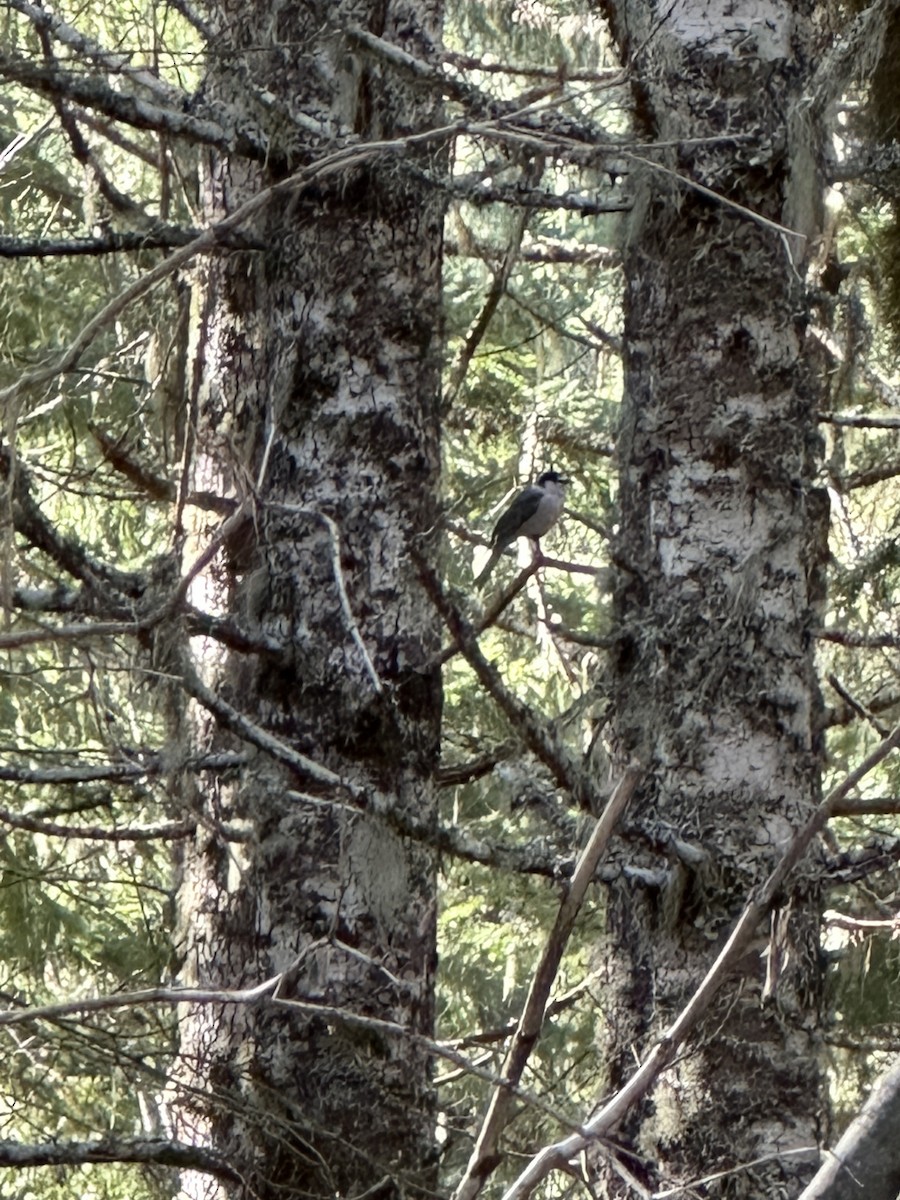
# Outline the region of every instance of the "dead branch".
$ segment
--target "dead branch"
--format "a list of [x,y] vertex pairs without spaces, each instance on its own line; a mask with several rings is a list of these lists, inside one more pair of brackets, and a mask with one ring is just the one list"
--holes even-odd
[[191,144],[210,146],[226,154],[235,154],[259,162],[265,162],[267,149],[263,140],[244,129],[230,129],[215,120],[193,115],[179,107],[170,108],[127,92],[115,90],[102,79],[68,71],[57,65],[44,65],[0,51],[0,77],[41,94],[66,100],[100,112],[113,119],[142,130],[165,133]]
[[475,1200],[492,1170],[500,1161],[498,1153],[500,1136],[508,1123],[512,1096],[508,1086],[518,1084],[543,1026],[549,995],[558,972],[561,960],[589,885],[619,819],[639,782],[643,770],[636,764],[628,767],[606,806],[578,860],[572,879],[565,892],[554,923],[532,977],[529,991],[502,1069],[503,1085],[494,1089],[465,1172],[453,1195],[453,1200]]
[[[270,1005],[284,1010],[300,1012],[337,1023],[411,1041],[436,1057],[447,1061],[492,1085],[503,1083],[498,1075],[475,1064],[451,1044],[436,1041],[393,1022],[363,1015],[341,1008],[299,998],[281,996],[280,990],[285,978],[291,974],[290,968],[253,987],[241,989],[155,987],[132,992],[90,997],[41,1006],[25,1006],[0,1011],[0,1027],[15,1026],[41,1021],[57,1022],[61,1019],[129,1008],[143,1008],[161,1005]],[[581,1128],[568,1117],[538,1097],[516,1087],[515,1097],[546,1114],[563,1127],[577,1131]],[[2,1143],[0,1143],[0,1166],[2,1162]]]
[[[197,827],[196,820],[173,822],[153,826],[110,828],[96,825],[88,826],[64,825],[12,812],[7,809],[0,809],[0,822],[10,828],[36,833],[50,837],[118,842],[142,842],[185,838],[193,835]],[[238,830],[239,837],[230,840],[248,841],[249,834]]]
[[70,1167],[93,1163],[117,1163],[150,1164],[175,1168],[179,1170],[194,1170],[235,1183],[242,1183],[242,1177],[223,1157],[200,1146],[181,1143],[166,1139],[147,1139],[108,1138],[92,1142],[53,1142],[34,1144],[0,1141],[0,1167],[22,1169],[28,1167]]
[[[135,252],[182,247],[196,240],[203,232],[195,228],[155,225],[145,230],[116,232],[112,231],[93,237],[56,239],[0,237],[0,259],[97,256],[114,253]],[[266,248],[260,240],[239,233],[221,242],[221,249],[260,250]]]
[[[508,242],[481,308],[464,339],[455,363],[451,369],[444,397],[444,405],[449,408],[455,402],[475,352],[483,339],[500,302],[506,292],[511,273],[517,261],[528,222],[527,209],[520,208],[515,215]],[[540,178],[541,166],[536,167],[534,160],[524,171],[522,183],[527,186]],[[537,163],[542,164],[543,159],[537,159]]]
[[881,429],[895,429],[900,428],[900,416],[888,414],[877,415],[867,414],[846,414],[820,412],[817,418],[820,422],[827,423],[842,427]]
[[119,74],[156,97],[161,103],[180,106],[188,100],[188,96],[179,89],[166,83],[149,69],[132,67],[129,54],[110,51],[45,9],[34,5],[25,0],[6,0],[6,6],[27,17],[36,30],[59,42],[76,55],[94,62],[103,70],[111,74]]
[[900,725],[875,750],[829,794],[795,835],[768,877],[749,898],[727,941],[687,1005],[653,1047],[629,1080],[584,1126],[589,1136],[575,1135],[546,1146],[537,1153],[504,1195],[503,1200],[526,1200],[551,1172],[567,1164],[594,1140],[611,1132],[636,1102],[643,1097],[662,1072],[671,1062],[728,977],[732,968],[746,951],[756,934],[760,922],[784,888],[789,876],[806,853],[810,844],[826,825],[833,807],[900,744]]
[[877,1200],[894,1200],[900,1191],[900,1161],[896,1149],[900,1136],[900,1060],[897,1060],[876,1084],[860,1113],[850,1125],[833,1151],[825,1151],[823,1165],[798,1200],[842,1200],[846,1197],[858,1195]]
[[[36,768],[0,762],[0,781],[40,786],[139,779],[161,775],[171,769],[172,763],[160,754],[140,754],[136,752],[133,760],[111,763],[80,763],[62,767]],[[179,764],[179,768],[192,771],[225,770],[245,765],[248,760],[246,754],[220,753],[212,755],[202,755]]]
[[[559,740],[553,727],[517,698],[506,686],[496,668],[485,657],[478,646],[476,631],[446,594],[440,581],[430,565],[416,554],[416,564],[424,586],[448,627],[458,648],[463,654],[484,688],[507,717],[528,747],[548,769],[559,786],[565,788],[582,810],[597,813],[603,810],[608,796],[601,794],[589,773],[584,771]],[[539,556],[523,576],[533,573],[540,561]]]
[[826,910],[822,917],[823,924],[829,927],[842,929],[846,931],[863,934],[881,932],[887,932],[894,938],[900,935],[900,913],[889,919],[867,919],[854,917],[835,910]]

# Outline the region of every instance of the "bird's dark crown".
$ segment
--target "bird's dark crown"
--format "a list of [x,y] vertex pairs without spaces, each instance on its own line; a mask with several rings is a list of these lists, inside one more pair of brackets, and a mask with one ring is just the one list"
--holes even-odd
[[552,470],[547,472],[542,473],[537,480],[538,486],[543,486],[548,482],[567,484],[569,480],[556,471]]

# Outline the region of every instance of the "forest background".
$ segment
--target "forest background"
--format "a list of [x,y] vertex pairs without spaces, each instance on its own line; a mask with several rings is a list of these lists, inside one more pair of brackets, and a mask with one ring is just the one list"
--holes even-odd
[[[301,1196],[823,1196],[900,1193],[891,1116],[898,1032],[897,580],[900,256],[897,234],[900,15],[895,4],[464,3],[134,4],[56,8],[5,0],[0,55],[2,518],[0,969],[4,1194],[26,1197]],[[535,556],[522,542],[480,595],[472,587],[495,518],[522,482],[553,466],[571,478],[566,515]],[[878,1102],[845,1171],[827,1153],[872,1093]]]

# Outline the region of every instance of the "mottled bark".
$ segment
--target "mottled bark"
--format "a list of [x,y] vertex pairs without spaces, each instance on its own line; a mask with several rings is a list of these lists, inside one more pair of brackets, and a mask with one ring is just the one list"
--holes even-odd
[[[819,789],[818,697],[809,632],[820,591],[823,498],[815,488],[817,380],[805,347],[804,263],[817,228],[821,184],[817,170],[816,115],[802,105],[814,48],[809,5],[767,2],[647,4],[644,0],[615,0],[606,6],[626,63],[634,59],[637,125],[646,138],[681,145],[655,161],[721,196],[720,200],[649,167],[633,177],[639,195],[626,246],[626,385],[619,441],[620,523],[617,542],[619,649],[612,673],[618,755],[645,761],[649,775],[632,810],[639,863],[650,869],[643,885],[622,881],[609,896],[608,990],[601,1039],[608,1048],[609,1086],[618,1086],[699,983],[745,901],[817,800]],[[820,977],[816,888],[808,870],[719,1001],[687,1054],[663,1078],[624,1131],[651,1186],[696,1179],[771,1155],[770,1161],[706,1185],[703,1196],[794,1196],[812,1158],[790,1154],[818,1140],[822,1081],[815,1053]],[[604,1176],[608,1195],[626,1194],[620,1181]],[[781,235],[770,221],[804,236]]]
[[[199,658],[206,682],[250,720],[350,783],[372,808],[394,806],[432,813],[440,708],[436,620],[418,583],[412,557],[435,552],[438,474],[440,209],[406,169],[387,160],[356,167],[273,203],[250,231],[268,250],[224,256],[208,270],[196,349],[197,485],[251,501],[251,516],[207,578],[201,605],[224,607],[249,629],[282,641],[285,654]],[[340,808],[341,795],[260,755],[249,769],[208,780],[196,801],[208,820],[184,866],[181,896],[183,980],[241,987],[287,971],[281,993],[387,1019],[427,1035],[432,1030],[435,951],[435,860],[428,850],[398,837],[380,820]],[[427,1056],[407,1041],[263,1006],[191,1013],[182,1021],[182,1120],[239,1168],[253,1196],[375,1195],[417,1195],[434,1186],[432,1101]],[[368,141],[428,127],[436,118],[433,96],[410,91],[379,66],[356,55],[344,32],[354,23],[427,59],[440,43],[440,15],[437,0],[410,2],[218,6],[217,19],[226,34],[210,74],[210,92],[262,124],[273,144],[270,171],[220,157],[208,169],[210,215],[231,211],[281,172],[337,142]],[[214,830],[222,819],[247,821],[255,835],[249,846],[226,845]],[[352,611],[340,601],[336,562]],[[228,736],[209,728],[210,741],[230,743]],[[230,1194],[227,1184],[201,1187]]]

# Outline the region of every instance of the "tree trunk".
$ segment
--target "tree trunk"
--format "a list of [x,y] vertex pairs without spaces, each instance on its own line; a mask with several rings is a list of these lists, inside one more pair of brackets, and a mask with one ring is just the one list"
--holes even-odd
[[[413,555],[434,556],[438,518],[440,206],[404,163],[376,158],[274,199],[246,233],[266,249],[224,256],[208,268],[196,352],[196,484],[248,502],[248,518],[203,580],[201,607],[220,607],[256,639],[270,638],[281,651],[200,658],[204,684],[259,728],[341,778],[343,790],[261,752],[236,775],[209,777],[195,801],[205,815],[205,831],[182,866],[181,911],[183,982],[226,987],[250,986],[285,971],[278,994],[397,1023],[423,1035],[432,1032],[436,877],[433,853],[404,839],[373,811],[433,814],[441,700],[436,619],[417,581]],[[267,1196],[418,1195],[434,1187],[433,1109],[427,1056],[422,1047],[379,1030],[269,1004],[193,1010],[181,1024],[183,1121],[238,1166],[248,1195]],[[276,149],[265,169],[225,158],[212,162],[207,179],[210,216],[231,212],[263,187],[327,150],[426,129],[437,119],[434,96],[395,82],[376,60],[361,60],[346,33],[353,23],[426,59],[440,43],[439,3],[421,2],[270,6],[225,2],[216,17],[227,38],[209,80],[210,92],[259,121]],[[223,823],[244,823],[252,840],[230,845],[220,831]],[[235,738],[210,728],[207,742],[234,746]]]
[[[635,1059],[672,1020],[704,975],[753,886],[765,877],[795,828],[808,816],[819,795],[818,697],[809,632],[820,596],[823,525],[828,504],[811,484],[819,445],[816,430],[817,384],[805,345],[804,261],[818,226],[820,195],[814,115],[800,108],[813,51],[807,4],[651,5],[641,0],[619,0],[606,5],[625,63],[635,68],[637,118],[642,136],[680,149],[651,153],[661,168],[639,167],[633,183],[638,197],[626,248],[626,384],[619,443],[620,495],[618,619],[621,638],[613,671],[618,755],[646,762],[649,774],[633,810],[629,862],[644,868],[643,883],[622,882],[609,895],[607,1011],[602,1031],[612,1088],[630,1075]],[[694,1180],[759,1159],[767,1161],[718,1180],[696,1194],[734,1197],[795,1195],[814,1155],[795,1154],[818,1143],[822,1084],[816,1054],[820,970],[816,886],[804,877],[740,968],[688,1051],[664,1076],[624,1131],[651,1188]],[[613,1176],[604,1195],[626,1194]]]

